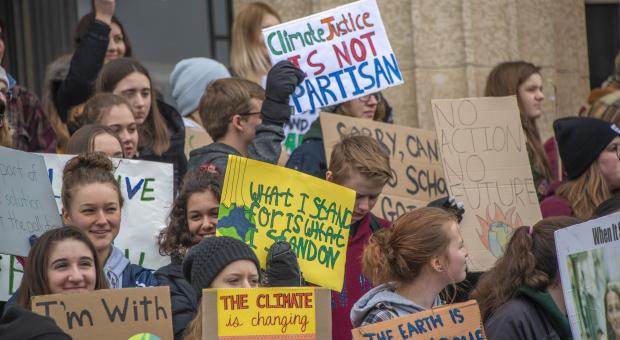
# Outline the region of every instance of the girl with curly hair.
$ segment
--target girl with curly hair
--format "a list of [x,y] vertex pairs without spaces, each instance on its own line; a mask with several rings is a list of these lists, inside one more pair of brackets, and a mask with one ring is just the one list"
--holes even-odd
[[184,179],[171,211],[168,226],[160,232],[158,239],[160,255],[171,256],[171,263],[157,270],[155,274],[162,285],[170,286],[173,317],[173,328],[175,335],[175,339],[182,339],[183,332],[187,325],[193,318],[197,309],[197,298],[194,288],[183,278],[182,261],[189,249],[206,237],[214,236],[218,219],[219,205],[221,194],[221,177],[205,166],[187,174]]

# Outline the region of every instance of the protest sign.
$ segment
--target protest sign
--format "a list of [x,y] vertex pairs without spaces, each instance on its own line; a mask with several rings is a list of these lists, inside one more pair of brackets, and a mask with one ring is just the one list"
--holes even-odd
[[479,340],[486,339],[483,329],[479,307],[475,300],[470,300],[466,302],[448,305],[390,320],[352,329],[353,340],[373,340],[390,339],[394,340],[407,339],[431,340],[436,339],[458,339]]
[[203,333],[203,339],[207,340],[282,339],[309,340],[322,339],[331,339],[331,292],[325,289],[306,287],[278,287],[276,288],[237,289],[207,289],[203,291],[202,304],[202,317],[203,329],[212,330],[207,334]]
[[109,289],[77,294],[55,294],[32,297],[32,311],[41,315],[52,318],[60,328],[74,339],[127,339],[138,334],[151,335],[151,339],[173,339],[172,326],[172,317],[169,286],[162,287]]
[[193,150],[213,143],[213,140],[203,127],[192,119],[183,117],[183,121],[185,126],[185,147],[184,151],[187,158],[189,158],[189,153]]
[[[114,242],[115,246],[124,251],[125,255],[133,263],[152,269],[156,269],[169,263],[170,259],[159,254],[156,242],[158,233],[165,225],[173,201],[173,187],[172,164],[124,159],[113,159],[114,165],[116,169],[115,173],[124,201],[121,217],[121,229]],[[41,154],[45,162],[44,175],[47,183],[52,183],[53,196],[56,200],[55,216],[58,216],[62,208],[61,194],[62,184],[62,175],[65,163],[74,156],[51,154]],[[12,256],[2,255],[0,262],[0,300],[6,300],[14,293],[20,282],[22,269],[20,264]]]
[[0,236],[0,252],[22,256],[27,256],[30,248],[29,238],[33,235],[39,235],[50,229],[58,227],[62,225],[60,217],[53,198],[52,189],[48,179],[44,162],[41,156],[8,148],[0,147]]
[[470,270],[483,271],[490,268],[501,254],[514,229],[522,225],[533,225],[542,218],[529,164],[526,140],[521,123],[519,110],[515,96],[492,98],[475,98],[448,100],[432,100],[432,108],[443,167],[450,194],[465,204],[465,215],[460,225],[465,245],[469,252],[468,261]]
[[[173,170],[171,164],[155,162],[124,159],[113,159],[115,173],[124,201],[121,217],[121,229],[113,244],[124,251],[132,263],[139,264],[152,269],[156,269],[170,262],[169,258],[160,255],[156,244],[159,231],[166,226],[166,221],[172,205],[173,197]],[[60,198],[62,186],[62,175],[65,163],[75,156],[69,155],[43,154],[54,193],[57,200],[58,210],[62,210],[62,202]]]
[[355,196],[355,192],[349,189],[294,170],[236,156],[229,156],[218,216],[217,235],[233,237],[244,241],[255,251],[262,267],[265,268],[267,251],[274,242],[281,240],[289,242],[298,259],[305,280],[318,285],[338,291],[342,289],[350,224]]
[[392,222],[400,214],[420,206],[425,206],[428,202],[448,194],[442,167],[436,135],[431,131],[401,126],[322,112],[320,117],[326,157],[328,162],[334,145],[347,135],[363,135],[372,137],[382,146],[389,155],[393,178],[384,188],[382,194],[373,211],[376,215]]
[[555,240],[561,280],[567,312],[570,321],[573,339],[620,339],[620,292],[620,212],[555,231]]
[[309,112],[304,112],[295,115],[291,115],[289,121],[284,124],[284,129],[285,139],[283,142],[284,147],[289,154],[295,150],[303,141],[303,137],[308,131],[313,122],[318,118],[318,112]]
[[315,111],[319,108],[343,102],[403,83],[403,78],[385,31],[376,2],[372,0],[362,0],[309,16],[268,28],[263,31],[263,36],[272,64],[288,59],[302,69],[306,74],[306,78],[297,88],[291,99],[291,103],[297,113],[305,111]]

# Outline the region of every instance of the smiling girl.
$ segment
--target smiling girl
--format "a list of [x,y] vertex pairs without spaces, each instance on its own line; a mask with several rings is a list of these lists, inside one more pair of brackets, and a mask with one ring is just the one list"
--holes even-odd
[[188,173],[185,177],[170,214],[170,220],[168,226],[160,232],[158,241],[160,254],[170,256],[171,263],[157,270],[155,275],[161,284],[170,286],[173,317],[173,328],[175,335],[175,339],[180,339],[186,326],[192,319],[196,311],[198,300],[194,289],[184,278],[182,268],[182,261],[189,249],[200,242],[203,238],[215,236],[219,210],[219,204],[221,193],[221,180],[219,175],[209,172],[208,167],[203,167],[195,171]]
[[134,264],[129,263],[120,249],[114,247],[112,243],[120,231],[121,219],[121,210],[123,201],[118,184],[113,175],[114,168],[112,161],[104,154],[99,152],[79,154],[67,162],[63,171],[63,183],[61,195],[63,206],[62,214],[65,224],[75,227],[85,232],[94,245],[99,259],[99,263],[103,268],[110,288],[118,288],[156,286],[158,283],[151,271]]
[[24,274],[17,294],[16,303],[25,308],[30,309],[32,296],[61,293],[79,293],[108,288],[101,266],[98,261],[97,251],[88,237],[81,230],[71,227],[63,227],[48,231],[39,237],[34,245],[30,250],[27,263],[24,269]]

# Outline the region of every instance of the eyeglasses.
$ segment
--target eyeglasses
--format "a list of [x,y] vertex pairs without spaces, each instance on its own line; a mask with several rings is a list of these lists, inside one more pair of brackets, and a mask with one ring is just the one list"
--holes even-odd
[[360,101],[365,103],[369,102],[371,97],[374,97],[377,102],[380,102],[382,98],[381,93],[379,92],[375,92],[377,93],[374,93],[364,96],[358,98]]
[[238,115],[246,117],[244,116],[250,116],[258,114],[261,114],[261,112],[248,112],[244,113],[238,113]]

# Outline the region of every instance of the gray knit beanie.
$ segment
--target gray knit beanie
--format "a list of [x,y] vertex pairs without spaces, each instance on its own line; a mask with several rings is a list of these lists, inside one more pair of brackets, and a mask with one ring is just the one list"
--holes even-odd
[[217,61],[206,58],[192,58],[182,60],[176,64],[170,76],[170,83],[172,92],[172,96],[176,102],[178,110],[182,116],[186,116],[198,109],[201,98],[208,84],[215,80],[226,78],[230,78],[230,74],[226,67]]
[[201,297],[202,289],[210,287],[212,282],[223,269],[229,264],[238,260],[249,260],[255,263],[258,271],[260,265],[258,259],[250,247],[241,241],[230,237],[222,236],[204,238],[199,244],[192,247],[184,258],[182,266],[185,279],[195,288]]

